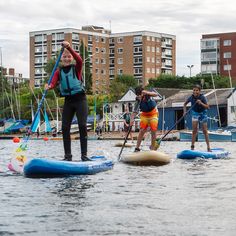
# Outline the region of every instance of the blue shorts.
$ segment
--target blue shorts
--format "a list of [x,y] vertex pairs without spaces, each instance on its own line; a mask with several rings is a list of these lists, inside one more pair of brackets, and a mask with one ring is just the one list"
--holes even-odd
[[208,119],[206,112],[207,111],[200,112],[192,111],[192,121],[198,121],[200,123],[207,123],[207,119]]

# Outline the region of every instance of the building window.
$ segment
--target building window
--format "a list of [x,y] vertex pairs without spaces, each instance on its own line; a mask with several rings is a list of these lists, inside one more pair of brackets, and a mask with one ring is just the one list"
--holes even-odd
[[101,64],[106,64],[106,61],[103,57],[101,60]]
[[115,63],[115,59],[111,59],[109,60],[110,64],[114,64]]
[[118,54],[122,54],[123,52],[123,48],[118,48],[117,50]]
[[152,57],[152,63],[155,63],[155,59],[156,58]]
[[99,69],[97,68],[96,67],[95,72],[98,76],[99,72]]
[[118,75],[122,75],[123,73],[123,69],[118,69]]
[[123,64],[123,58],[118,58],[117,63],[119,64]]
[[156,74],[160,74],[160,69],[158,67],[156,70]]
[[79,45],[75,44],[72,44],[72,48],[76,51],[79,52]]
[[99,36],[95,36],[95,42],[99,42]]
[[215,64],[211,64],[207,65],[201,65],[201,69],[202,73],[216,73],[217,71],[217,65]]
[[150,46],[147,46],[147,52],[150,52]]
[[160,52],[160,48],[158,47],[156,47],[156,53],[159,53]]
[[42,52],[42,46],[39,46],[35,47],[35,53],[39,53]]
[[156,60],[156,64],[160,64],[160,59],[158,57]]
[[165,63],[167,64],[165,65],[172,66],[172,60],[170,60],[166,59]]
[[35,64],[40,63],[42,63],[42,57],[35,57]]
[[97,46],[95,49],[96,53],[99,53],[99,48]]
[[224,40],[223,45],[226,46],[231,46],[231,40]]
[[142,57],[135,57],[134,59],[134,63],[142,63]]
[[223,56],[226,60],[227,58],[231,58],[231,52],[225,52],[223,55]]
[[110,69],[109,71],[109,75],[114,75],[114,69]]
[[134,74],[142,74],[142,68],[134,68]]
[[141,46],[139,47],[134,47],[133,52],[136,53],[142,52],[142,47]]
[[56,36],[56,40],[64,40],[64,33],[57,33]]
[[231,65],[229,63],[228,65],[224,65],[224,71],[232,70],[231,69]]
[[133,42],[136,43],[142,43],[142,36],[136,36],[133,38]]
[[150,68],[147,68],[147,73],[150,73]]
[[92,46],[88,46],[88,52],[92,52]]
[[106,52],[106,48],[101,48],[101,53],[105,54]]
[[147,36],[147,41],[150,41],[150,36]]
[[150,57],[145,58],[147,59],[147,62],[150,62]]
[[115,43],[114,38],[110,38],[109,41],[109,43],[114,43],[114,41]]
[[106,39],[103,37],[101,37],[101,42],[104,43],[106,42]]
[[154,54],[155,50],[155,47],[152,47],[152,51]]
[[90,34],[88,37],[88,41],[92,41],[92,36]]
[[155,42],[155,37],[152,37],[152,41]]
[[106,74],[106,70],[102,69],[101,70],[101,74],[104,75]]
[[95,60],[96,65],[97,64],[99,64],[99,59],[97,57]]
[[79,34],[77,33],[72,33],[72,39],[75,40],[79,40]]
[[118,37],[117,40],[118,43],[123,43],[123,37]]
[[152,73],[155,74],[155,68],[152,68]]
[[112,54],[116,53],[115,52],[114,48],[110,48],[112,49],[109,49],[109,53]]
[[172,45],[172,39],[168,38],[165,39],[166,44],[171,45]]

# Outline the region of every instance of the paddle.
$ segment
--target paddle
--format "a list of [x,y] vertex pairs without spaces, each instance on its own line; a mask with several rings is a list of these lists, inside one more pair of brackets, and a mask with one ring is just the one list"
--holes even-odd
[[157,141],[156,142],[155,148],[157,148],[154,150],[157,150],[160,146],[161,141],[175,128],[177,124],[181,122],[184,117],[191,111],[196,104],[195,102],[194,105],[191,107],[190,108],[181,118],[177,120],[177,121],[165,135]]
[[[18,152],[25,151],[27,148],[27,143],[30,137],[32,128],[33,128],[37,119],[37,117],[39,113],[44,100],[47,94],[48,90],[49,89],[45,89],[43,95],[39,104],[33,120],[30,128],[27,133],[27,137],[26,137],[21,145],[17,148],[16,152]],[[57,68],[59,64],[64,48],[63,46],[60,51],[60,53],[55,64],[52,72],[48,82],[48,84],[49,86],[51,82]]]
[[[123,152],[123,150],[128,139],[128,137],[132,129],[133,123],[132,125],[130,124],[129,123],[129,128],[123,144],[120,152],[118,156],[118,161],[120,161],[122,152]],[[135,108],[134,113],[135,113],[137,114],[133,117],[135,118],[135,117],[138,113],[139,107],[141,100],[140,100],[136,106],[136,110]]]

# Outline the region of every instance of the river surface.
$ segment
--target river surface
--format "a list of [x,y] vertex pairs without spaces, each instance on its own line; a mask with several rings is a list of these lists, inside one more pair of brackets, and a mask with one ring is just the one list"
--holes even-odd
[[[232,153],[229,159],[209,160],[198,159],[189,161],[176,159],[176,153],[190,147],[190,143],[180,142],[162,142],[159,150],[165,152],[170,155],[172,159],[170,164],[158,167],[152,166],[147,167],[126,165],[122,163],[115,163],[113,170],[88,176],[80,176],[63,178],[35,179],[26,178],[21,175],[13,174],[7,170],[7,165],[14,151],[18,145],[9,140],[0,140],[0,235],[112,235],[144,235],[171,236],[175,235],[188,236],[218,235],[229,236],[236,236],[236,143],[212,143],[212,147],[223,147]],[[61,159],[63,155],[62,141],[29,141],[28,157],[43,157]],[[90,154],[105,152],[116,162],[121,147],[113,147],[118,141],[91,141],[89,143]],[[79,160],[79,140],[72,141],[72,148],[75,159]],[[196,143],[196,149],[206,150],[206,143]],[[134,148],[126,148],[123,152],[130,152]]]

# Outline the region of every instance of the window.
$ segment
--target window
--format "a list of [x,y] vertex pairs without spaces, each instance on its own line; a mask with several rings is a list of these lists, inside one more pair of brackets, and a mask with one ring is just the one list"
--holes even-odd
[[138,53],[142,52],[142,47],[134,47],[133,51],[134,53]]
[[165,63],[166,61],[166,65],[171,66],[172,66],[172,60],[170,60],[166,59]]
[[115,59],[111,59],[109,60],[110,64],[114,64],[115,63]]
[[35,47],[35,53],[39,53],[42,52],[42,46],[39,46]]
[[224,71],[232,70],[231,69],[231,65],[230,64],[228,65],[224,65]]
[[97,46],[95,49],[96,53],[99,53],[99,48]]
[[147,46],[147,52],[150,52],[150,46]]
[[154,54],[155,50],[155,47],[152,47],[152,51]]
[[208,65],[201,65],[201,69],[202,73],[216,73],[217,71],[217,65],[215,64],[212,64]]
[[114,43],[115,42],[114,38],[110,38],[109,41],[109,43]]
[[114,69],[110,69],[109,71],[109,75],[114,75]]
[[150,57],[147,57],[147,62],[150,62]]
[[101,70],[101,74],[104,75],[106,74],[106,70],[102,69]]
[[160,48],[158,47],[156,47],[156,53],[159,53],[160,52]]
[[152,37],[152,41],[155,42],[155,37]]
[[172,45],[172,39],[168,38],[165,39],[166,44],[171,45]]
[[99,74],[99,69],[97,67],[95,70],[96,75],[97,74]]
[[46,34],[44,35],[35,35],[35,42],[41,42],[47,40],[47,35]]
[[224,40],[223,45],[226,46],[231,46],[231,40]]
[[35,63],[37,64],[38,63],[42,63],[42,57],[35,57]]
[[165,51],[165,55],[172,56],[172,50],[170,49],[166,49]]
[[118,69],[118,75],[122,75],[123,74],[123,70],[122,69]]
[[99,36],[95,36],[95,42],[99,42]]
[[75,40],[79,40],[79,34],[77,33],[72,33],[72,39]]
[[57,33],[56,36],[56,40],[64,40],[64,33]]
[[142,36],[136,36],[133,38],[133,42],[136,43],[142,43]]
[[150,41],[150,36],[147,36],[147,41]]
[[156,74],[160,74],[160,69],[158,67],[156,70]]
[[92,46],[88,46],[88,52],[92,52]]
[[152,63],[155,63],[155,59],[156,58],[152,57]]
[[158,57],[156,60],[156,64],[160,64],[160,59]]
[[112,49],[109,49],[109,53],[112,54],[116,53],[115,52],[114,48],[110,48]]
[[72,44],[72,47],[74,50],[79,52],[79,45],[75,44]]
[[118,48],[117,50],[118,54],[122,54],[123,52],[123,48]]
[[142,63],[142,57],[135,57],[134,59],[134,63]]
[[88,37],[88,41],[92,41],[92,36],[90,34]]
[[106,61],[103,57],[101,60],[101,64],[106,64]]
[[118,37],[117,40],[118,43],[123,43],[123,37]]
[[142,68],[135,68],[134,70],[134,74],[142,74]]
[[217,53],[215,52],[202,52],[201,55],[201,60],[204,61],[216,61],[217,59]]
[[119,64],[123,64],[123,58],[118,58],[117,63]]
[[152,68],[152,73],[155,74],[155,68]]
[[231,52],[226,52],[223,54],[224,58],[227,58],[225,59],[230,58],[231,58]]
[[150,68],[147,68],[147,73],[150,73]]
[[99,64],[99,59],[97,57],[95,60],[96,65],[97,64]]
[[106,42],[106,39],[103,37],[101,37],[101,42],[104,43]]
[[106,48],[101,48],[101,53],[105,54],[106,52]]

